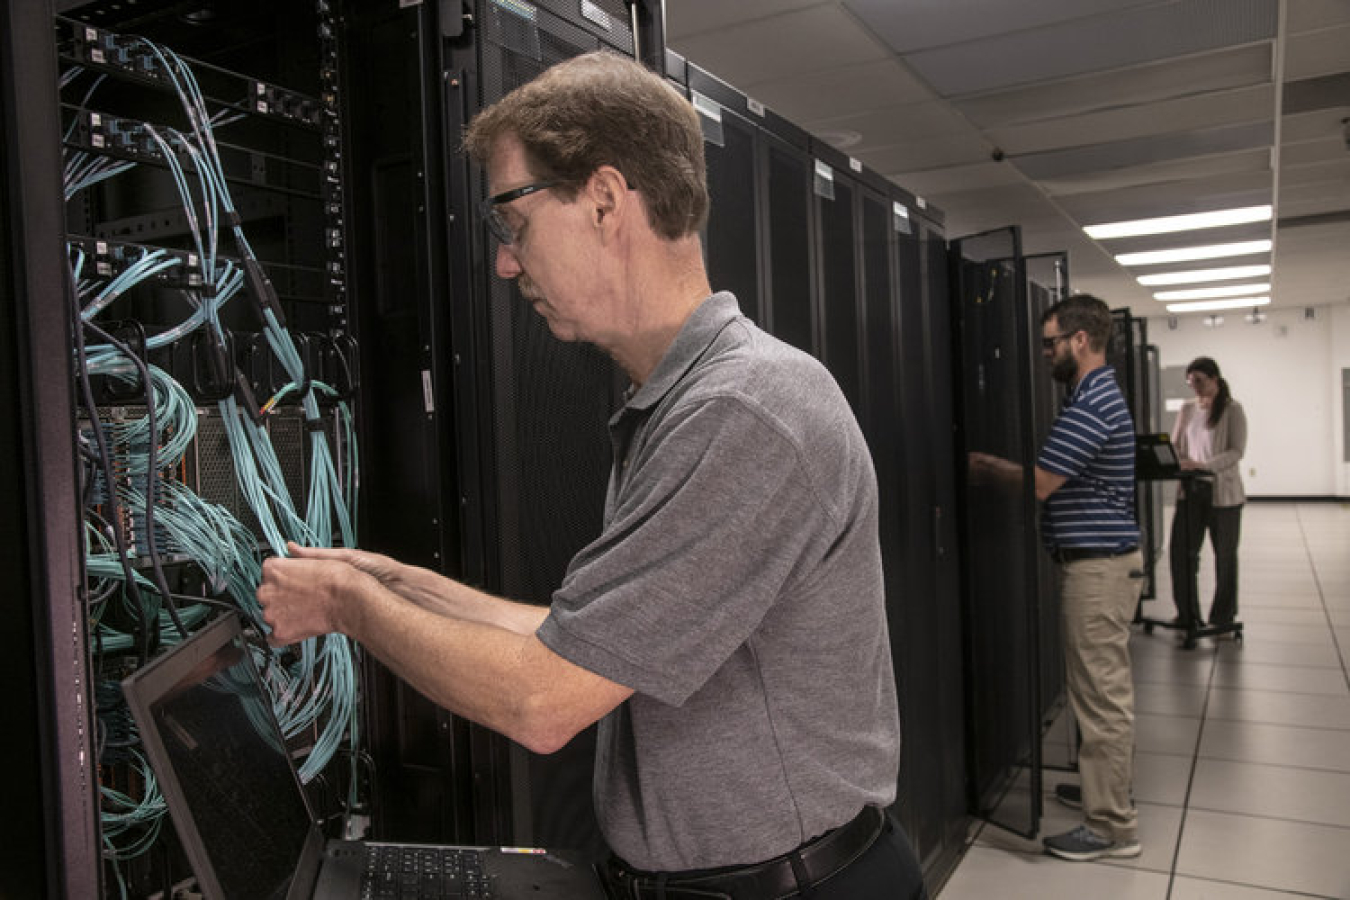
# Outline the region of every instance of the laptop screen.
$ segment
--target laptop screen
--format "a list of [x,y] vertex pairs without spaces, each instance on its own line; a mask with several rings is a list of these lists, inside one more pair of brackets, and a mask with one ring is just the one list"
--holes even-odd
[[247,648],[232,620],[212,625],[128,680],[127,691],[182,841],[201,881],[216,880],[220,895],[227,898],[286,898],[310,832],[311,819],[266,696]]

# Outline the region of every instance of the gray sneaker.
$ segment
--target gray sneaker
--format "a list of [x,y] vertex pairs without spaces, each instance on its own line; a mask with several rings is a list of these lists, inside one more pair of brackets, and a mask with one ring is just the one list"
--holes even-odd
[[1080,825],[1070,832],[1046,838],[1043,843],[1047,852],[1060,858],[1075,861],[1089,861],[1109,857],[1130,858],[1138,856],[1141,852],[1141,846],[1137,840],[1129,843],[1116,842],[1093,833],[1086,825]]
[[1055,799],[1065,806],[1076,809],[1081,809],[1083,804],[1081,785],[1064,783],[1055,786],[1054,793]]

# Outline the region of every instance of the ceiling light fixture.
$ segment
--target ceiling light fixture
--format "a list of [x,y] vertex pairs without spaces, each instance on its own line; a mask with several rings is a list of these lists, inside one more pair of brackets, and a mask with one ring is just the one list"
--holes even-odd
[[1136,280],[1143,286],[1157,286],[1179,284],[1189,284],[1269,276],[1272,271],[1271,265],[1252,265],[1250,266],[1238,266],[1143,275]]
[[1207,299],[1247,295],[1251,296],[1269,292],[1271,288],[1270,283],[1248,283],[1250,284],[1230,285],[1156,292],[1154,298],[1161,301],[1178,301]]
[[1137,266],[1229,257],[1269,253],[1273,245],[1270,239],[1252,241],[1121,254],[1115,257],[1116,261],[1123,266]]
[[1208,212],[1108,223],[1083,227],[1084,231],[1091,237],[1098,240],[1170,233],[1266,221],[1272,218],[1272,206],[1266,205]]
[[1269,304],[1271,299],[1267,296],[1214,300],[1186,303],[1176,303],[1168,304],[1166,308],[1169,313],[1179,313],[1209,311],[1255,307]]

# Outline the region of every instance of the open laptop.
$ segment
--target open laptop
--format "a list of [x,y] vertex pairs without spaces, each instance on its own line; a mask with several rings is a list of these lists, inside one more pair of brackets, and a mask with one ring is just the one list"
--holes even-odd
[[[414,885],[429,887],[428,896],[447,898],[489,897],[493,900],[602,900],[606,896],[592,867],[557,851],[517,848],[450,847],[325,840],[309,804],[234,613],[220,618],[124,680],[123,689],[186,855],[207,900],[308,900],[312,898],[402,899],[411,896]],[[412,860],[386,861],[391,854],[402,854]]]
[[1140,481],[1171,480],[1182,478],[1180,462],[1169,434],[1165,433],[1136,435],[1136,478]]

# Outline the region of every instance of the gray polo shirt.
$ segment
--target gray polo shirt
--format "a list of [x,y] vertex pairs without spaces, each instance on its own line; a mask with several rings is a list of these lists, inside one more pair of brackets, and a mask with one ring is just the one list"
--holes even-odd
[[868,448],[841,390],[821,363],[763,332],[740,313],[733,295],[719,292],[696,309],[654,372],[610,422],[614,459],[602,535],[575,556],[538,636],[553,651],[581,666],[633,689],[635,694],[600,723],[594,799],[602,829],[614,852],[638,869],[675,870],[752,863],[778,855],[851,818],[865,804],[889,805],[895,795],[901,733],[885,612],[877,520],[877,486]]

